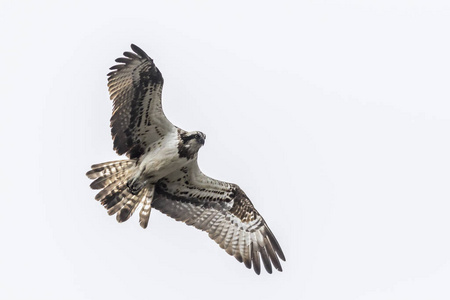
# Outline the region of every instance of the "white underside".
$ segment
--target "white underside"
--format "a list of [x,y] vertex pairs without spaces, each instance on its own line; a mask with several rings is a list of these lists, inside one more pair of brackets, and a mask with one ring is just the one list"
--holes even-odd
[[142,156],[139,161],[137,171],[133,178],[149,178],[151,182],[155,182],[169,174],[179,169],[189,161],[185,157],[180,158],[178,148],[179,139],[176,130],[164,136],[164,138],[155,142],[150,145],[150,151]]

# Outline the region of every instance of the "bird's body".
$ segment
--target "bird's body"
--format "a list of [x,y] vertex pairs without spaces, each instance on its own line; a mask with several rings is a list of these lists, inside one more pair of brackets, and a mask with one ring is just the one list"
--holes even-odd
[[152,206],[171,217],[205,231],[224,249],[249,268],[253,267],[259,275],[261,258],[267,271],[272,273],[272,264],[281,272],[281,265],[278,258],[284,259],[284,255],[275,237],[243,191],[235,184],[219,181],[206,176],[200,170],[197,163],[198,150],[205,144],[206,135],[198,131],[188,132],[173,125],[167,119],[162,110],[161,100],[163,77],[148,55],[137,46],[131,45],[135,53],[125,52],[126,57],[115,60],[122,64],[111,67],[114,71],[108,74],[108,86],[114,105],[111,127],[114,143],[114,148],[118,154],[127,154],[129,159],[93,165],[87,176],[95,181],[90,185],[94,189],[103,189],[95,196],[108,210],[109,215],[117,214],[116,218],[120,222],[128,220],[138,207],[142,207],[140,213],[140,223],[143,228],[147,227]]
[[179,139],[177,132],[172,131],[149,146],[147,152],[142,155],[137,162],[138,169],[134,177],[135,179],[142,178],[147,180],[152,183],[156,183],[160,179],[165,176],[180,168],[188,162],[188,159],[184,157],[180,157],[178,149]]

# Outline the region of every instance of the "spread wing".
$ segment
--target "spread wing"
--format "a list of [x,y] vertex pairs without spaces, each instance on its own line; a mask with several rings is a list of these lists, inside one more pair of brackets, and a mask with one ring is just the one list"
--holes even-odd
[[137,158],[143,153],[149,145],[173,129],[174,126],[167,120],[162,110],[161,97],[163,85],[163,79],[162,75],[149,56],[142,50],[138,47],[132,44],[131,47],[134,52],[124,52],[124,56],[115,60],[121,64],[113,66],[109,69],[114,70],[108,74],[108,84],[111,101],[113,99],[113,112],[110,125],[114,144],[114,150],[120,155],[126,153],[129,158]]
[[260,274],[260,258],[262,259],[264,266],[268,273],[272,273],[272,264],[277,270],[282,271],[279,259],[286,260],[278,242],[262,217],[245,194],[237,185],[216,180],[206,176],[199,170],[196,159],[190,164],[160,180],[155,187],[155,196],[152,206],[178,221],[182,221],[199,229],[208,232],[210,237],[218,243],[229,254],[235,257],[238,261],[243,262],[247,268],[253,267],[256,273]]

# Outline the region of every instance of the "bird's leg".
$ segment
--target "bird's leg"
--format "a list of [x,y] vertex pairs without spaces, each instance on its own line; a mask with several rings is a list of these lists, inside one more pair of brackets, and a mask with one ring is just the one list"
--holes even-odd
[[144,179],[137,177],[139,178],[133,178],[127,181],[127,186],[130,192],[134,195],[140,194],[139,193],[146,184],[147,182],[147,180],[142,180]]

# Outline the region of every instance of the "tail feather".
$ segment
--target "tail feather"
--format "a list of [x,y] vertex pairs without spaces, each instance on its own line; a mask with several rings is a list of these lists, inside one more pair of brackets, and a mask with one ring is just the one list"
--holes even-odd
[[114,161],[97,164],[92,165],[91,170],[86,173],[87,177],[94,180],[90,185],[92,189],[102,189],[95,197],[107,210],[108,214],[112,215],[117,213],[116,218],[118,222],[123,222],[129,219],[141,203],[144,205],[140,213],[140,223],[143,228],[146,228],[151,207],[151,201],[153,197],[153,191],[154,187],[143,186],[139,191],[132,191],[127,184],[131,180],[136,168],[136,160],[123,160],[119,161]]
[[99,177],[92,182],[90,186],[93,189],[102,189],[123,179],[127,177],[127,174],[123,172],[115,174],[113,174],[100,177]]
[[129,193],[125,199],[126,199],[123,204],[116,216],[117,221],[119,222],[123,222],[129,219],[132,215],[140,203],[142,199],[145,194],[146,190],[142,189],[140,193],[136,195],[132,193],[127,190]]
[[114,165],[119,165],[123,166],[135,164],[135,160],[115,160],[117,161],[112,161],[95,164],[94,163],[91,167],[91,169],[96,169],[102,167]]
[[104,197],[100,200],[101,204],[109,211],[109,209],[117,205],[117,203],[121,202],[123,199],[122,193],[126,192],[127,187],[126,186],[123,182],[119,182],[109,194]]
[[106,187],[98,193],[95,197],[96,200],[100,201],[102,200],[109,195],[117,193],[120,188],[125,185],[127,185],[123,182],[121,181],[117,181],[113,183]]
[[140,226],[145,229],[147,227],[150,215],[151,209],[151,205],[154,193],[154,186],[152,186],[152,188],[148,191],[143,200],[143,206],[140,212]]
[[120,211],[127,201],[129,199],[133,197],[134,195],[129,192],[127,187],[125,186],[122,192],[116,196],[115,200],[114,200],[108,208],[108,211],[107,211],[109,215],[113,215]]
[[120,161],[115,161],[98,164],[95,164],[91,166],[92,169],[86,173],[87,177],[91,179],[95,179],[113,174],[120,173],[124,172],[128,170],[135,164],[135,160],[124,160]]

